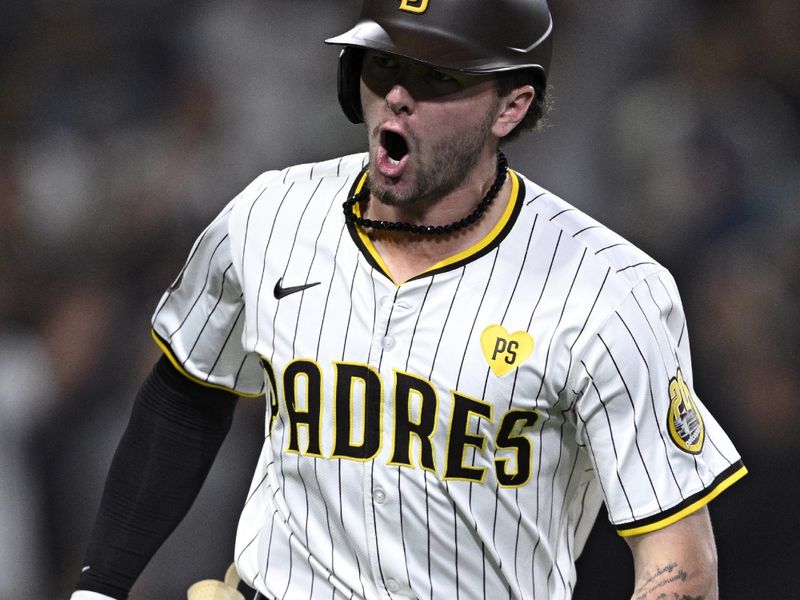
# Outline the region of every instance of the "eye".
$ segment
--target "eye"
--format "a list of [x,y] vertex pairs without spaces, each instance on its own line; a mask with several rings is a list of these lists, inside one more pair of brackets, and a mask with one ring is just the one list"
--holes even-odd
[[434,69],[429,69],[426,75],[429,79],[434,82],[444,84],[456,84],[457,80],[452,76],[442,71]]
[[371,58],[372,63],[379,69],[388,70],[396,70],[399,66],[398,61],[390,56],[378,54],[373,54]]

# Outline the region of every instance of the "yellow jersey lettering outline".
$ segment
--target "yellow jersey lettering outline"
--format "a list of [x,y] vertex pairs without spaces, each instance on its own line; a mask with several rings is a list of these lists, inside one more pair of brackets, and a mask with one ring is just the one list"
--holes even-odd
[[[313,361],[301,359],[295,359],[286,366],[283,373],[284,403],[289,421],[289,441],[285,452],[321,457],[323,396],[322,391],[323,387],[322,380],[323,373],[319,364]],[[305,450],[300,449],[300,439],[306,437]],[[301,428],[307,433],[304,437],[300,432]],[[298,385],[301,381],[305,385]]]
[[[502,487],[521,487],[528,483],[532,474],[533,446],[531,441],[525,434],[526,430],[532,428],[538,423],[540,416],[536,411],[511,409],[504,414],[495,438],[495,445],[499,451],[495,460],[497,482]],[[514,460],[502,456],[503,451],[511,452],[515,456]]]
[[[518,488],[529,483],[535,469],[532,433],[540,424],[540,415],[535,411],[511,408],[497,415],[493,403],[452,390],[450,407],[440,401],[440,392],[431,381],[417,375],[395,370],[390,392],[380,372],[367,363],[333,361],[332,389],[325,389],[323,366],[313,359],[296,358],[288,362],[279,376],[269,359],[260,358],[268,382],[269,410],[268,433],[283,440],[281,449],[288,454],[318,458],[362,462],[381,460],[390,465],[428,471],[443,481],[481,483],[491,476],[500,488]],[[468,457],[486,454],[490,439],[497,451],[488,463],[477,464]],[[387,412],[385,393],[392,395],[393,408]],[[444,410],[449,412],[449,425],[445,431],[440,430],[446,416]],[[384,455],[385,443],[389,451]]]

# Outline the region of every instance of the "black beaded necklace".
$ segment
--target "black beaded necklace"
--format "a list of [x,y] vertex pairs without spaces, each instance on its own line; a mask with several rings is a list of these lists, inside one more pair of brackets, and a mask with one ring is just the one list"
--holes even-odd
[[363,201],[362,210],[366,211],[366,204],[369,199],[369,188],[366,181],[358,193],[351,195],[343,205],[345,220],[356,226],[380,230],[404,232],[419,234],[446,235],[460,230],[478,221],[495,198],[504,184],[508,168],[507,160],[504,154],[498,150],[497,173],[494,183],[472,213],[462,219],[446,225],[417,225],[406,222],[398,222],[368,219],[357,216],[353,209],[356,204]]

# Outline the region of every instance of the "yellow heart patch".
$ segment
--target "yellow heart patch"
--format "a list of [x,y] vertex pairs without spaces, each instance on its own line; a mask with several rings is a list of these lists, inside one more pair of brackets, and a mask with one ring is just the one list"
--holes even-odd
[[497,377],[501,377],[520,366],[530,356],[534,349],[534,341],[531,335],[523,331],[518,331],[511,334],[502,325],[491,325],[482,332],[480,340],[483,353],[491,369]]

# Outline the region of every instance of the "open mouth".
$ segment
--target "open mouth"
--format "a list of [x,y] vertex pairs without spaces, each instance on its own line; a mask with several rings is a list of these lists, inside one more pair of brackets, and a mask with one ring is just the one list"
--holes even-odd
[[381,133],[381,143],[385,150],[389,159],[395,164],[399,163],[409,152],[408,144],[402,135],[393,131],[387,130],[383,130]]

